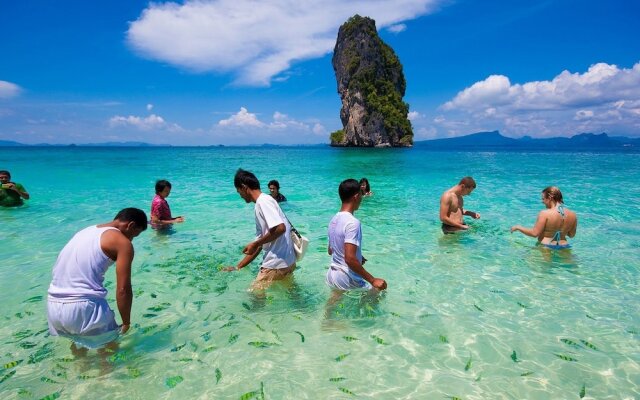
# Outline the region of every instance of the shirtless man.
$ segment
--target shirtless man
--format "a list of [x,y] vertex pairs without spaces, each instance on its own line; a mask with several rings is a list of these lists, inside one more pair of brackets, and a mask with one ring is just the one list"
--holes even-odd
[[565,237],[574,237],[577,227],[577,216],[575,212],[571,211],[564,206],[562,194],[557,187],[549,186],[542,191],[542,201],[546,209],[539,212],[535,225],[531,228],[526,228],[519,225],[516,225],[511,228],[511,232],[518,231],[528,236],[537,238],[540,244],[551,249],[561,249],[571,247]]
[[465,215],[470,216],[475,219],[480,219],[480,214],[476,212],[465,210],[463,206],[463,196],[469,195],[476,187],[476,183],[472,177],[465,177],[455,186],[444,192],[440,200],[440,219],[442,223],[442,231],[446,234],[468,229],[468,225],[464,224],[463,217]]

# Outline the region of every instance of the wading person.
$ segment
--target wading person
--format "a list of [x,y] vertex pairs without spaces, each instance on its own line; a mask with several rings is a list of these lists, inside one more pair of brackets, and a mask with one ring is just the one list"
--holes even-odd
[[[114,341],[119,335],[127,332],[131,323],[130,317],[133,297],[131,282],[131,266],[134,256],[132,240],[147,228],[147,216],[142,210],[134,208],[125,208],[116,215],[113,221],[88,227],[75,234],[59,254],[53,269],[51,283],[49,287],[47,309],[50,335],[68,337],[73,341],[72,350],[79,351],[78,347],[91,348],[100,348]],[[120,327],[116,322],[114,313],[109,306],[106,299],[107,291],[104,285],[104,274],[115,261],[116,267],[116,298],[117,306],[122,322]]]
[[252,262],[263,249],[264,253],[259,272],[252,286],[253,289],[262,289],[267,287],[273,282],[292,278],[296,260],[292,241],[290,235],[290,225],[276,200],[271,196],[261,192],[259,181],[253,173],[240,169],[236,173],[234,179],[234,185],[241,198],[247,203],[255,203],[254,209],[256,226],[256,238],[245,246],[243,251],[245,255],[235,267],[226,267],[227,271],[242,269]]
[[464,223],[463,216],[469,216],[475,219],[480,219],[480,213],[475,212],[464,209],[463,197],[469,195],[476,187],[476,183],[472,177],[466,177],[461,179],[458,184],[444,192],[440,200],[440,212],[439,216],[442,223],[442,231],[446,234],[462,230],[466,230],[470,227]]

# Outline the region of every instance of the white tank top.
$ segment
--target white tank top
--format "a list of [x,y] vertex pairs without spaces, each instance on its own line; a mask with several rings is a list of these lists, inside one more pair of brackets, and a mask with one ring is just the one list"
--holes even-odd
[[114,263],[103,251],[100,244],[100,240],[103,233],[108,230],[119,230],[113,227],[105,227],[99,228],[95,225],[84,229],[76,234],[61,251],[53,268],[52,279],[48,292],[49,296],[58,299],[72,299],[98,297],[105,299],[107,292],[103,285],[105,273],[110,265]]

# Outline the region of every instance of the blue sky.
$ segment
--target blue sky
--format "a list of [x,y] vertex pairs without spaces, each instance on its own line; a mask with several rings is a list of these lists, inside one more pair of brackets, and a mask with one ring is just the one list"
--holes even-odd
[[178,145],[255,144],[265,143],[294,144],[327,143],[330,132],[342,128],[339,117],[340,103],[331,58],[339,25],[355,13],[375,18],[381,37],[394,49],[403,63],[415,140],[458,136],[486,130],[499,130],[507,136],[551,137],[589,132],[640,137],[640,1],[468,1],[410,0],[380,1],[230,0],[169,2],[123,1],[0,1],[0,140],[13,140],[25,143],[91,143],[113,141],[140,141]]

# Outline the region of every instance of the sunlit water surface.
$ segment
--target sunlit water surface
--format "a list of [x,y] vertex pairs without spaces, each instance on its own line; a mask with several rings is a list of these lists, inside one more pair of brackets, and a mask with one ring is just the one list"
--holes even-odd
[[[0,209],[0,237],[3,261],[0,266],[0,399],[38,399],[45,396],[82,399],[256,398],[497,399],[640,399],[640,314],[639,267],[640,154],[439,152],[420,150],[353,150],[322,148],[0,148],[0,169],[10,169],[16,182],[23,183],[33,198],[21,209]],[[173,213],[187,217],[169,236],[150,229],[135,239],[133,327],[121,340],[118,352],[73,359],[68,341],[46,334],[46,292],[56,255],[75,232],[91,224],[110,221],[119,209],[132,206],[149,211],[155,179],[168,178],[174,186],[169,200]],[[257,272],[258,262],[239,272],[220,272],[219,266],[235,264],[254,232],[253,205],[243,202],[233,188],[233,175],[238,166],[255,172],[265,188],[269,179],[278,179],[289,202],[282,207],[296,227],[311,240],[310,250],[296,272],[293,287],[273,287],[262,296],[246,291]],[[379,299],[348,295],[332,303],[323,279],[330,259],[326,252],[328,222],[340,206],[336,188],[341,180],[366,176],[374,192],[355,215],[363,221],[363,249],[369,272],[388,281],[388,290]],[[560,186],[568,206],[579,214],[578,232],[571,251],[551,252],[536,246],[534,239],[508,233],[512,224],[532,226],[541,205],[539,192],[547,185]],[[466,208],[482,214],[465,234],[443,236],[438,219],[439,195],[465,175],[473,175],[479,186],[465,201]],[[107,272],[110,305],[115,309],[114,268]]]

